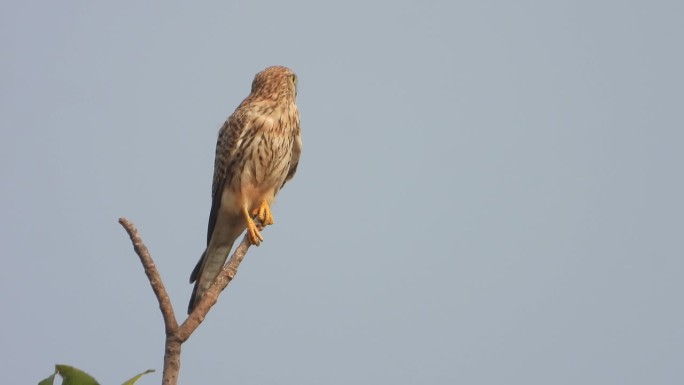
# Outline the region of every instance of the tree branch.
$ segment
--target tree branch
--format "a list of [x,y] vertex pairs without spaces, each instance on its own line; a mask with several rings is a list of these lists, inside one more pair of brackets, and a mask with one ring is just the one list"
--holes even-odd
[[205,293],[193,311],[179,328],[170,299],[154,262],[147,248],[144,244],[135,225],[125,218],[120,218],[119,223],[124,227],[130,238],[136,253],[139,257],[157,300],[164,320],[166,337],[165,342],[164,367],[162,381],[162,385],[177,385],[180,362],[181,346],[200,325],[212,307],[217,301],[220,294],[234,278],[237,273],[237,269],[244,258],[251,244],[246,234],[243,239],[210,287]]
[[134,224],[125,218],[120,218],[119,222],[127,232],[133,244],[135,252],[139,257],[158,302],[164,321],[166,334],[174,333],[178,330],[178,326],[170,299],[155,264],[141,238],[137,229]]

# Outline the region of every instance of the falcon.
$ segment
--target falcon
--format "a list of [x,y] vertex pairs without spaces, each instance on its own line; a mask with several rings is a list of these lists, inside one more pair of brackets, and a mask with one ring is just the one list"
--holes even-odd
[[216,149],[212,190],[212,203],[208,223],[207,246],[190,277],[190,283],[195,283],[188,309],[189,315],[222,269],[237,238],[246,230],[249,241],[257,246],[264,240],[260,230],[274,223],[271,206],[280,189],[295,175],[302,147],[299,113],[296,105],[297,87],[297,75],[287,67],[274,66],[257,73],[252,83],[251,92],[224,123],[219,132]]

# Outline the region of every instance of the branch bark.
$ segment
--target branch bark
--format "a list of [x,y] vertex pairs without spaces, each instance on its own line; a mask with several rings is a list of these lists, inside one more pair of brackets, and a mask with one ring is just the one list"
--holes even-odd
[[237,269],[244,258],[251,244],[246,234],[245,236],[211,286],[205,293],[193,311],[183,323],[179,326],[169,297],[157,268],[147,248],[143,242],[135,225],[126,218],[120,218],[119,222],[129,235],[135,251],[140,259],[153,291],[158,301],[163,318],[166,336],[165,343],[164,365],[162,379],[162,385],[177,385],[180,366],[181,345],[188,339],[204,320],[208,312],[217,301],[220,294],[234,278],[237,273]]

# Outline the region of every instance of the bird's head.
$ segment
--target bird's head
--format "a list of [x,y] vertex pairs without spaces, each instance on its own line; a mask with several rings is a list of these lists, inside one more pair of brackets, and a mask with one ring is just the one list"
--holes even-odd
[[294,100],[297,93],[297,77],[295,73],[287,67],[281,66],[271,66],[256,74],[252,84],[252,88],[251,92],[253,96],[269,98],[279,100]]

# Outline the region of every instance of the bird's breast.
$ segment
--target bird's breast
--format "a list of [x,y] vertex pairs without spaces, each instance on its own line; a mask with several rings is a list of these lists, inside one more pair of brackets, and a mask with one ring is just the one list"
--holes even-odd
[[235,197],[249,207],[257,205],[262,201],[272,202],[279,189],[283,184],[289,170],[295,134],[294,127],[281,117],[262,116],[254,122],[252,138],[248,142],[248,147],[244,149],[241,161],[241,172],[236,174],[236,192],[239,197]]

